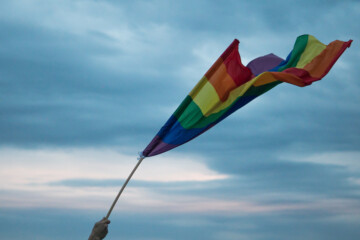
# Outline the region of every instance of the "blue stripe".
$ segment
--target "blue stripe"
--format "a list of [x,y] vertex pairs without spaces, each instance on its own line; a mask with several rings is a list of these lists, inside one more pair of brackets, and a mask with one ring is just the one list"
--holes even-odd
[[283,67],[288,64],[289,61],[291,57],[292,53],[292,50],[288,55],[286,59],[283,61],[277,66],[272,69],[269,70],[269,72],[278,72],[279,68]]
[[242,107],[257,97],[258,96],[247,96],[245,97],[241,97],[233,104],[231,108],[221,116],[218,120],[207,126],[202,128],[198,128],[188,129],[183,128],[177,119],[172,115],[162,128],[160,130],[157,135],[161,138],[163,142],[170,144],[179,145],[183,144],[198,136],[227,117],[238,109]]

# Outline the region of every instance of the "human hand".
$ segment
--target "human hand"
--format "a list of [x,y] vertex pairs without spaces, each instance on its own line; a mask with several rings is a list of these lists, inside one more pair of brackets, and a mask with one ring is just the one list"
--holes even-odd
[[95,223],[94,228],[93,226],[92,232],[88,240],[102,240],[107,235],[108,231],[108,224],[110,224],[110,221],[106,218],[104,217],[103,219]]

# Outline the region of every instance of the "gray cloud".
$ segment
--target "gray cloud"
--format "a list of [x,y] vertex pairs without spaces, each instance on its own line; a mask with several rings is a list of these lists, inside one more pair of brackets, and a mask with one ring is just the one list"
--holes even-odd
[[[357,218],[352,221],[350,216],[342,216],[347,222],[334,218],[331,214],[313,213],[294,214],[290,212],[282,215],[271,214],[252,216],[227,216],[221,217],[210,215],[148,214],[114,214],[109,229],[108,239],[121,237],[128,239],[141,238],[145,236],[149,239],[233,239],[240,237],[247,239],[299,239],[329,239],[333,240],[341,238],[347,240],[351,240],[360,233]],[[90,213],[82,211],[46,210],[24,210],[20,211],[3,209],[0,218],[2,222],[1,229],[5,238],[20,240],[25,236],[39,238],[54,239],[67,239],[74,240],[83,237],[85,233],[89,232],[89,227],[103,212]],[[122,222],[121,227],[114,226],[118,222]],[[8,216],[12,218],[3,218]]]
[[[29,144],[52,145],[126,144],[133,145],[140,141],[145,146],[167,118],[170,111],[157,113],[159,107],[166,108],[169,103],[173,106],[177,105],[189,89],[185,89],[173,71],[191,58],[191,44],[198,37],[202,42],[207,37],[214,37],[213,30],[218,35],[229,35],[233,30],[230,24],[216,28],[216,22],[227,22],[226,18],[221,21],[217,18],[205,18],[205,15],[219,15],[220,11],[229,12],[228,19],[239,17],[240,26],[245,26],[241,20],[244,9],[259,7],[256,5],[235,3],[236,15],[229,6],[216,3],[200,2],[198,6],[205,10],[199,15],[186,5],[178,4],[180,9],[173,8],[169,11],[163,11],[170,8],[165,1],[159,5],[151,5],[138,1],[127,5],[119,5],[114,9],[122,14],[118,20],[124,20],[126,15],[134,33],[120,32],[132,36],[126,43],[135,42],[142,51],[135,51],[136,45],[130,44],[119,47],[115,46],[118,40],[102,29],[95,30],[87,26],[77,29],[78,33],[57,25],[52,28],[39,24],[40,17],[49,18],[47,14],[40,15],[32,22],[23,22],[19,16],[2,22],[1,26],[7,33],[0,36],[4,46],[1,51],[2,99],[1,105],[3,133],[1,140],[3,145],[25,145]],[[173,29],[159,41],[175,40],[185,33],[189,38],[183,41],[171,42],[155,42],[157,38],[139,40],[140,37],[147,37],[142,24],[157,31],[157,26],[163,26],[166,31]],[[263,14],[273,11],[280,13],[279,9],[271,5],[264,4],[254,13],[256,21],[267,22],[263,19],[278,21]],[[286,126],[283,121],[290,121],[285,117],[287,109],[272,115],[256,116],[251,119],[255,130],[256,119],[271,118],[281,115],[283,119],[276,119],[282,127]],[[359,113],[352,111],[340,115],[337,111],[329,114],[340,116],[347,116],[340,119],[329,119],[335,121],[355,119]],[[134,14],[133,8],[143,13],[149,7],[154,10],[149,14]],[[277,137],[279,142],[289,142],[283,134]],[[311,125],[297,131],[312,132]],[[252,22],[244,29],[250,29],[259,22]],[[185,28],[190,24],[180,19],[191,21],[191,29]],[[336,9],[336,5],[327,5],[328,9]],[[154,52],[151,48],[156,49],[161,47],[162,51]],[[299,112],[299,105],[295,105],[295,112]],[[351,3],[343,3],[345,9]],[[327,115],[322,111],[319,118]],[[127,25],[121,22],[120,29]],[[120,41],[127,37],[120,35]],[[305,100],[302,105],[311,104]],[[348,127],[357,123],[349,122]],[[347,17],[339,21],[349,21]],[[280,14],[274,14],[279,17],[286,17]],[[193,28],[204,29],[198,32]],[[185,14],[173,14],[177,11]],[[1,19],[7,19],[4,13]],[[202,72],[195,78],[201,78]],[[206,27],[213,31],[206,32]],[[344,129],[348,134],[351,129]],[[180,27],[174,23],[182,23]],[[151,23],[146,22],[151,17]],[[108,62],[112,63],[109,69]],[[252,34],[259,33],[254,30]],[[233,124],[227,123],[232,128]]]
[[[298,34],[311,33],[326,44],[334,39],[347,40],[351,38],[355,41],[323,80],[305,88],[299,88],[283,84],[268,92],[192,142],[173,150],[178,153],[193,153],[203,156],[208,166],[218,172],[232,175],[231,179],[201,183],[189,182],[164,183],[132,180],[132,186],[148,188],[166,195],[186,195],[230,199],[248,199],[267,204],[303,204],[311,202],[315,198],[355,202],[359,200],[358,186],[348,179],[360,179],[359,173],[340,166],[292,161],[284,156],[288,154],[306,156],[317,153],[359,151],[360,147],[359,72],[357,65],[360,59],[358,22],[360,5],[358,1],[304,1],[300,3],[252,1],[229,1],[225,4],[219,1],[182,1],[170,3],[166,1],[87,1],[63,1],[59,2],[37,1],[15,1],[0,4],[0,84],[0,147],[93,147],[102,146],[119,147],[134,155],[145,147],[192,87],[234,38],[239,38],[241,55],[245,63],[255,57],[272,52],[286,58]],[[326,211],[316,206],[312,209],[237,216],[229,216],[211,213],[204,215],[166,213],[129,215],[125,214],[114,215],[113,222],[124,222],[123,228],[112,227],[110,237],[121,236],[125,239],[138,239],[150,236],[154,239],[337,239],[353,240],[359,235],[359,217],[343,210],[340,201],[326,209],[337,208],[338,212]],[[95,219],[103,214],[95,211],[73,213],[51,210],[32,210],[0,209],[0,229],[4,238],[23,239],[25,235],[43,239],[81,239],[90,226],[89,215]],[[85,187],[118,186],[121,179],[100,180],[86,179],[69,179],[50,183],[49,186]],[[358,206],[354,204],[354,212],[358,211]]]

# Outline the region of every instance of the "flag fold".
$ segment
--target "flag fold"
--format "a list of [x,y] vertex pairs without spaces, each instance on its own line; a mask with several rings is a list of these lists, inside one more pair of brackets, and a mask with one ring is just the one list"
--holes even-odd
[[266,55],[255,59],[246,66],[242,64],[238,49],[239,42],[236,38],[225,51],[205,74],[168,120],[149,144],[142,152],[143,156],[148,157],[160,154],[183,144],[198,136],[212,127],[243,106],[282,82],[286,82],[298,86],[303,87],[321,79],[327,74],[340,56],[351,44],[352,40],[345,42],[337,40],[327,45],[323,44],[314,37],[310,35],[301,35],[296,40],[293,49],[285,60],[273,54]]

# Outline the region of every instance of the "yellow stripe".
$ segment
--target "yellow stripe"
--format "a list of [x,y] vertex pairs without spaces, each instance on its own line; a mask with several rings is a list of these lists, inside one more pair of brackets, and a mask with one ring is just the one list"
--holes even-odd
[[254,86],[256,87],[267,84],[278,80],[276,79],[270,74],[265,74],[263,73],[261,78],[257,78],[259,79],[255,82],[254,81]]
[[206,83],[208,83],[208,79],[204,76],[203,76],[193,89],[191,91],[189,94],[189,95],[193,100],[201,90]]
[[296,66],[296,68],[302,68],[308,64],[309,63],[326,48],[326,45],[317,40],[316,38],[310,35],[308,37],[308,41],[307,45],[298,62]]
[[[309,63],[317,56],[326,48],[326,45],[325,45],[319,41],[314,37],[310,35],[309,34],[307,45],[298,62],[296,66],[296,68],[303,68]],[[270,83],[278,80],[273,77],[274,76],[267,75],[267,77],[263,77],[254,83],[254,86],[258,87],[258,86]]]
[[212,109],[211,113],[206,114],[205,116],[208,116],[213,113],[216,113],[230,106],[238,97],[243,95],[251,86],[256,79],[257,77],[253,79],[238,87],[231,91],[226,101],[225,102],[221,102],[221,104],[219,104]]
[[[197,89],[197,91],[194,91],[195,89],[189,94],[192,98],[194,102],[198,105],[201,110],[203,115],[205,115],[210,112],[216,106],[220,103],[221,103],[220,99],[217,93],[212,84],[207,81],[203,84],[201,84],[201,89]],[[207,77],[202,77],[205,78]]]
[[[237,98],[241,96],[253,85],[258,81],[267,83],[272,82],[277,80],[269,72],[265,72],[252,79],[246,83],[238,87],[231,91],[225,103],[220,100],[218,95],[212,84],[207,81],[205,76],[202,78],[195,88],[191,91],[190,95],[195,103],[197,104],[201,111],[204,116],[208,116],[214,113],[220,112],[222,110],[230,106]],[[256,84],[257,87],[263,84]]]

